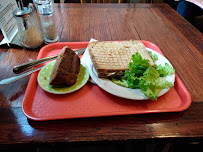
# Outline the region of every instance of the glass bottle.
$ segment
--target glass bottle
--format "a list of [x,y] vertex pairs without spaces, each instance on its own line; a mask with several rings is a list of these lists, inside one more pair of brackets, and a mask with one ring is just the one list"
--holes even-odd
[[40,17],[43,33],[45,43],[49,43],[58,42],[59,40],[59,36],[56,25],[55,26],[53,10],[52,5],[52,1],[50,0],[34,0],[34,3],[40,15]]
[[34,13],[32,9],[27,7],[23,7],[22,10],[19,8],[13,11],[14,19],[15,17],[18,28],[18,35],[19,39],[23,46],[27,48],[32,49],[36,48],[42,45],[43,43],[43,36],[38,24],[37,23],[35,20],[34,15]]

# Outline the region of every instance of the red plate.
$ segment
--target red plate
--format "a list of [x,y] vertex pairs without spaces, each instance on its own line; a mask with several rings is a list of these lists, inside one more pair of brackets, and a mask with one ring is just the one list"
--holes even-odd
[[[176,77],[174,86],[163,96],[159,97],[157,101],[145,100],[144,101],[125,99],[112,95],[106,92],[97,86],[89,82],[83,87],[79,90],[75,92],[69,94],[61,95],[51,94],[46,92],[38,85],[37,78],[38,72],[33,73],[28,84],[24,99],[22,103],[22,110],[25,115],[30,119],[40,121],[62,119],[80,118],[89,117],[112,116],[119,115],[142,114],[151,113],[174,112],[182,111],[186,109],[190,106],[191,102],[191,97],[188,91],[176,73],[175,77]],[[86,47],[88,44],[88,42],[61,42],[48,45],[42,48],[39,53],[38,58],[42,58],[54,55],[59,53],[61,49],[65,46],[69,46],[73,49],[78,49]],[[154,44],[150,42],[146,41],[142,41],[145,46],[154,50],[163,55],[159,48]]]

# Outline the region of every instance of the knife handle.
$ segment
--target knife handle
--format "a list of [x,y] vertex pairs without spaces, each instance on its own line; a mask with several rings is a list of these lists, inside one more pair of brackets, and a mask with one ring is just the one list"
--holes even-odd
[[16,74],[18,74],[34,66],[38,65],[47,61],[53,60],[57,58],[58,55],[53,55],[55,56],[52,56],[36,60],[25,63],[18,65],[13,68],[13,72]]

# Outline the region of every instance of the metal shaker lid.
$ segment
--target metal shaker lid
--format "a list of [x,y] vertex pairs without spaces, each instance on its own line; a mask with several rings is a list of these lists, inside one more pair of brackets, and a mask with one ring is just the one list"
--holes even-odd
[[27,7],[23,7],[22,11],[20,8],[18,8],[15,10],[13,12],[14,17],[28,17],[33,14],[33,10],[32,9]]

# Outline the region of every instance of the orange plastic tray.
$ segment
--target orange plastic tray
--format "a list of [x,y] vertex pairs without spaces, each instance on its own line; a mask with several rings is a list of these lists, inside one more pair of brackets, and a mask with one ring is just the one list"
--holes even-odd
[[[80,118],[89,117],[112,116],[119,115],[142,114],[151,113],[174,112],[182,111],[186,109],[190,106],[191,102],[191,97],[189,93],[176,73],[176,77],[174,87],[171,88],[169,92],[162,96],[156,101],[147,100],[143,101],[124,99],[110,94],[106,92],[96,85],[89,82],[87,84],[77,91],[69,94],[61,95],[57,95],[45,92],[38,84],[37,79],[38,72],[33,73],[28,84],[24,99],[22,103],[22,110],[25,115],[30,119],[40,121],[62,119]],[[48,45],[42,48],[39,53],[38,58],[42,58],[60,53],[60,49],[67,45],[73,49],[78,49],[86,47],[88,44],[88,42],[62,42]],[[146,47],[150,48],[154,50],[163,55],[159,48],[154,44],[150,42],[146,41],[142,41]]]

